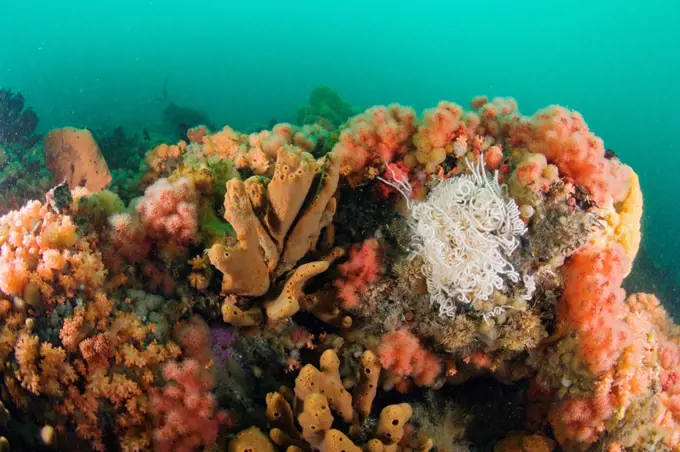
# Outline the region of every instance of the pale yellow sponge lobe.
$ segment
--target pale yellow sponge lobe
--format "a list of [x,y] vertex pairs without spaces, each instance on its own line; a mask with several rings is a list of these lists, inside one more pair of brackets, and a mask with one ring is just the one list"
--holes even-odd
[[638,176],[635,172],[631,170],[630,189],[625,199],[621,202],[615,205],[616,215],[612,215],[608,220],[612,230],[611,238],[623,246],[629,259],[629,267],[626,274],[630,272],[634,260],[639,250],[641,239],[641,223],[643,211],[643,197]]

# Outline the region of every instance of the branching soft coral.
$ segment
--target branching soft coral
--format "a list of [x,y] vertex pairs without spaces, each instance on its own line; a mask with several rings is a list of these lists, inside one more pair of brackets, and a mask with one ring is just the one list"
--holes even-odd
[[432,386],[437,378],[441,374],[442,366],[440,359],[432,353],[423,348],[418,339],[406,329],[402,329],[390,332],[383,336],[377,350],[377,354],[384,369],[399,377],[411,377],[419,386]]
[[342,277],[334,282],[343,308],[349,310],[357,307],[359,300],[359,294],[366,289],[368,285],[376,281],[381,267],[381,257],[379,251],[379,244],[375,238],[364,242],[360,245],[353,246],[349,253],[349,259],[338,267]]
[[[150,389],[155,385],[160,363],[179,356],[179,348],[172,343],[160,344],[153,340],[154,324],[145,324],[134,314],[115,309],[115,301],[103,290],[105,273],[99,255],[90,251],[90,242],[76,234],[68,216],[54,214],[37,203],[31,203],[23,210],[4,217],[0,223],[9,232],[2,247],[2,258],[10,256],[22,263],[29,276],[24,280],[10,279],[17,276],[14,270],[5,268],[6,289],[16,295],[14,304],[0,300],[0,336],[2,343],[0,350],[8,365],[4,381],[14,404],[30,412],[36,405],[47,406],[51,416],[59,415],[59,429],[73,428],[80,439],[89,441],[95,450],[105,450],[103,437],[114,432],[123,450],[148,450],[150,425],[147,400]],[[108,426],[102,426],[100,422],[103,412],[114,422]],[[52,337],[45,341],[44,334]]]
[[175,336],[178,343],[181,347],[185,356],[194,359],[204,366],[209,365],[213,359],[211,348],[211,340],[210,329],[206,323],[198,316],[194,316],[190,319],[180,323],[175,326]]
[[173,362],[168,363],[163,370],[163,375],[168,382],[163,389],[154,393],[150,401],[150,408],[156,419],[156,428],[153,435],[157,451],[166,451],[192,452],[198,448],[210,446],[216,442],[220,424],[228,419],[226,413],[217,410],[216,402],[211,392],[214,386],[214,380],[211,374],[207,371],[195,360],[186,360],[180,364]]
[[72,297],[79,293],[94,293],[102,287],[106,273],[100,254],[94,251],[88,239],[78,235],[76,228],[69,216],[54,213],[37,201],[31,201],[19,211],[13,211],[0,218],[0,291],[11,296],[23,296],[27,303],[45,303],[50,304],[63,303],[66,297]]
[[[116,422],[113,428],[124,450],[146,450],[150,445],[151,414],[149,410],[148,398],[159,383],[155,374],[159,373],[161,364],[180,355],[179,347],[171,342],[162,344],[150,339],[154,324],[145,325],[132,313],[112,312],[104,306],[101,300],[99,308],[92,302],[73,312],[74,316],[66,320],[62,332],[62,342],[80,345],[75,349],[80,351],[82,359],[76,360],[79,377],[85,384],[68,386],[63,404],[57,410],[64,417],[63,422],[76,424],[79,438],[91,441],[95,450],[106,450],[103,443],[104,431],[99,421],[100,410],[105,410]],[[87,333],[94,330],[100,332],[96,334]],[[79,319],[73,323],[69,319]]]

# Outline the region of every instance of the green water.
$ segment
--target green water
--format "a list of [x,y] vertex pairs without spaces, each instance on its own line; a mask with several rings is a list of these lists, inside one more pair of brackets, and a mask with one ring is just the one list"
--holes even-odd
[[680,39],[680,1],[664,0],[639,2],[590,0],[526,1],[321,2],[130,0],[106,1],[3,1],[0,13],[0,86],[20,90],[39,114],[41,130],[68,125],[111,130],[120,124],[133,130],[155,125],[168,100],[200,110],[216,124],[245,128],[257,123],[291,120],[314,86],[324,83],[337,89],[349,102],[361,108],[380,103],[399,102],[423,109],[445,98],[465,105],[475,94],[514,96],[526,115],[547,104],[559,103],[582,112],[592,129],[626,162],[640,174],[646,203],[644,247],[650,261],[663,268],[663,284],[680,284],[680,270],[676,263],[680,250],[680,203],[678,199],[677,126],[680,121],[679,55]]

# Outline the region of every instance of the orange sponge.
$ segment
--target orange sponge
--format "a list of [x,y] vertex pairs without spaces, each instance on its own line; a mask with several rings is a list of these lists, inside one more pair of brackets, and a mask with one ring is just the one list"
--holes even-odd
[[53,177],[52,181],[53,185],[66,182],[70,188],[84,187],[93,192],[99,192],[111,182],[111,176],[106,162],[100,150],[91,133],[86,129],[67,128],[53,130],[46,135],[44,143],[45,162]]

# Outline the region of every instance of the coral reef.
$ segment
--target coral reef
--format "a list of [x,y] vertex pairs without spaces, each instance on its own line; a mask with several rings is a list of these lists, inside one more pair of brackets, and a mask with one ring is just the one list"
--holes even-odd
[[[149,146],[137,173],[128,160],[121,164],[126,182],[105,190],[111,178],[97,146],[88,132],[65,128],[48,134],[44,148],[56,187],[40,186],[40,200],[17,199],[0,219],[0,376],[0,447],[21,450],[58,450],[403,451],[677,450],[680,446],[680,331],[653,294],[627,292],[622,288],[638,254],[643,193],[633,170],[609,154],[578,113],[554,106],[523,117],[513,99],[475,97],[470,109],[445,101],[421,115],[401,105],[376,106],[351,118],[351,108],[328,88],[317,88],[299,114],[298,125],[282,123],[250,133],[212,127],[200,113],[172,106],[165,113],[180,141],[171,144],[125,137],[121,130],[102,140],[104,155],[127,142],[140,157],[142,141]],[[1,142],[0,168],[5,175],[17,170],[19,138]],[[23,129],[23,99],[1,91],[15,128]]]

